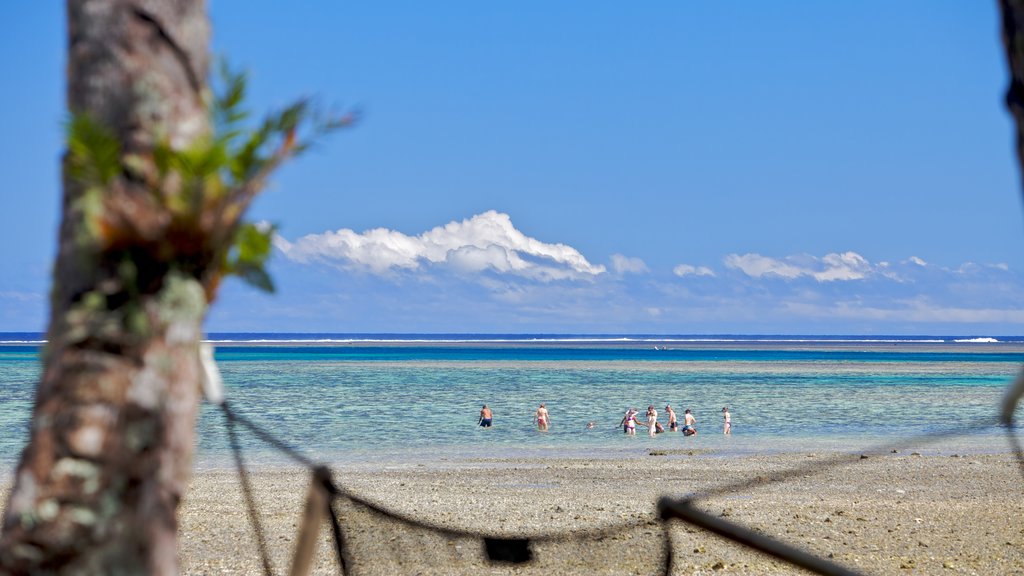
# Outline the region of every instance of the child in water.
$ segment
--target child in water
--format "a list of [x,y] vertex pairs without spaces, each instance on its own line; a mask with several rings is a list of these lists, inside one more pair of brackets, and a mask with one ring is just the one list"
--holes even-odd
[[696,419],[692,414],[690,409],[686,409],[684,413],[684,425],[682,429],[684,435],[689,436],[696,435],[697,431],[695,427]]

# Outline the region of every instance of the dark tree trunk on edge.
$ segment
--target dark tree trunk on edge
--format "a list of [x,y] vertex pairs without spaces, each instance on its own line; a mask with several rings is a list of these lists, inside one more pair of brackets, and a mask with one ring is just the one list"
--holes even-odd
[[[0,573],[121,574],[177,574],[177,507],[189,480],[201,370],[197,350],[211,289],[185,238],[168,238],[168,213],[153,198],[154,190],[125,172],[92,196],[68,174],[65,161],[63,213],[42,376],[37,392],[29,441],[16,472],[0,539]],[[133,157],[138,164],[150,163],[154,138],[163,138],[180,148],[210,130],[204,104],[209,29],[204,0],[68,0],[68,106],[72,114],[87,114],[114,132],[122,144],[122,158]]]
[[1018,167],[1024,169],[1024,0],[999,0],[1002,26],[1002,37],[1007,57],[1010,76],[1010,81],[1006,96],[1006,104],[1015,121],[1016,129],[1016,153],[1018,161]]

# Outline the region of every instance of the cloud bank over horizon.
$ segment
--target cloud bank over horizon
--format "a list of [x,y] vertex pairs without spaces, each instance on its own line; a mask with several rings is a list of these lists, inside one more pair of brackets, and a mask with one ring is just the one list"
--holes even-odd
[[[1005,263],[931,263],[915,255],[888,255],[891,259],[875,261],[853,250],[816,254],[766,255],[755,251],[725,254],[716,262],[650,262],[644,257],[615,252],[597,259],[566,243],[536,239],[515,228],[510,215],[492,210],[411,235],[381,227],[358,233],[348,228],[306,235],[292,241],[278,236],[274,244],[285,257],[278,265],[290,269],[282,290],[303,293],[291,310],[313,322],[332,315],[358,322],[359,329],[409,331],[414,320],[421,331],[520,331],[692,333],[738,332],[765,333],[956,333],[1001,325],[1003,333],[1024,332],[1024,277]],[[396,318],[394,326],[375,325],[383,317]],[[317,309],[315,314],[298,311],[306,304]]]
[[727,268],[739,270],[748,276],[756,278],[773,276],[786,279],[806,277],[822,282],[861,280],[875,274],[896,278],[886,273],[887,264],[872,265],[861,255],[851,251],[841,253],[830,253],[820,258],[808,255],[787,257],[782,259],[773,258],[754,253],[742,254],[729,254],[722,261]]

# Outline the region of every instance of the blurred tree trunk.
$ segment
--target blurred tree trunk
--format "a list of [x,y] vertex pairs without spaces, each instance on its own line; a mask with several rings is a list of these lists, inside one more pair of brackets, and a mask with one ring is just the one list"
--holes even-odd
[[1008,66],[1010,74],[1010,82],[1006,95],[1006,106],[1014,118],[1016,126],[1016,150],[1018,162],[1018,167],[1024,169],[1024,0],[999,0],[1002,25],[1002,37],[1008,61]]
[[133,171],[123,170],[97,192],[69,175],[68,154],[64,155],[63,210],[42,376],[37,391],[29,439],[16,472],[0,539],[0,573],[115,574],[177,574],[177,508],[189,480],[201,373],[197,350],[212,284],[196,243],[185,234],[174,235],[166,207],[152,197],[164,193],[139,179],[153,163],[152,150],[157,137],[180,149],[210,130],[205,104],[209,27],[204,0],[67,0],[68,48],[67,105],[72,115],[86,114],[111,131],[121,143],[121,161],[133,163]]

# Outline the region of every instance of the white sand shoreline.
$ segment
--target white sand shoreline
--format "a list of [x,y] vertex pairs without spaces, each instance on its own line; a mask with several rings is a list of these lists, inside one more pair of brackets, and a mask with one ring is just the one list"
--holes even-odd
[[[581,540],[558,544],[565,554],[547,554],[538,565],[516,568],[482,564],[480,558],[462,550],[455,558],[443,550],[477,546],[470,540],[454,540],[388,523],[354,509],[347,509],[349,539],[360,573],[476,574],[481,573],[535,574],[659,573],[662,536],[654,505],[660,496],[702,496],[701,505],[706,511],[773,536],[867,574],[945,573],[1024,574],[1024,482],[1012,454],[941,456],[894,454],[861,457],[847,454],[815,453],[713,459],[698,455],[644,456],[622,459],[501,458],[383,465],[374,470],[361,465],[335,468],[335,481],[346,490],[401,514],[447,529],[502,536],[570,534]],[[725,573],[748,574],[788,574],[801,572],[691,527],[672,524],[676,574]],[[223,506],[236,481],[232,471],[198,473],[184,514],[183,535],[198,526],[227,530],[226,513],[245,524],[239,508]],[[288,518],[286,523],[267,527],[271,540],[289,543],[309,475],[301,471],[260,471],[255,476],[256,489],[269,507],[264,516]],[[227,562],[186,545],[182,551],[188,573],[214,573],[207,568],[244,572],[252,559]],[[586,539],[609,524],[629,526],[618,539]],[[333,573],[331,552],[325,541],[320,551],[318,573]],[[844,464],[814,471],[808,466],[840,458]],[[795,469],[802,471],[778,483],[771,479]],[[287,545],[279,550],[279,561],[288,563]],[[246,530],[231,526],[244,541]],[[215,503],[222,508],[220,514],[210,515]]]
[[[664,540],[654,505],[661,496],[698,496],[701,510],[781,540],[866,574],[1024,574],[1024,479],[1013,454],[915,455],[911,452],[866,455],[824,452],[717,458],[681,451],[660,455],[639,454],[620,458],[476,458],[410,462],[344,463],[332,465],[335,482],[348,492],[421,522],[451,530],[506,537],[567,535],[567,540],[533,542],[537,563],[523,566],[491,565],[482,560],[479,539],[455,537],[392,523],[344,501],[337,503],[351,556],[350,574],[660,574]],[[262,571],[234,470],[197,470],[181,511],[181,557],[184,574],[253,574]],[[254,468],[252,480],[274,565],[281,571],[289,562],[311,473],[300,468]],[[671,526],[675,574],[798,574],[803,572],[675,521]],[[338,574],[326,528],[316,558],[315,574]],[[609,526],[627,527],[597,538],[595,532]],[[839,465],[817,468],[819,464],[838,460]]]

